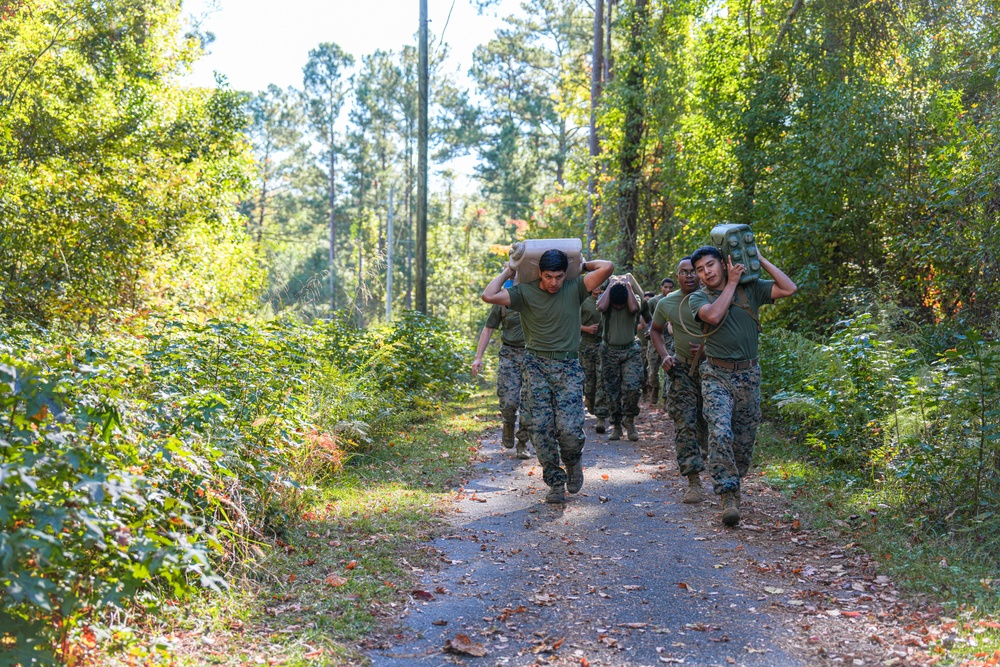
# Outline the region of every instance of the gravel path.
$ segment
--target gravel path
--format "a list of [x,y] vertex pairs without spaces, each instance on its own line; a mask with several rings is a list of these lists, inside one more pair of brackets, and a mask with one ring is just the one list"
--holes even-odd
[[[779,635],[790,631],[768,613],[765,598],[740,586],[737,571],[751,554],[732,532],[714,527],[719,521],[706,521],[707,515],[718,516],[716,499],[695,507],[680,503],[684,489],[665,443],[673,441],[665,413],[649,409],[638,421],[642,440],[612,442],[592,431],[593,419],[588,419],[584,489],[562,506],[546,505],[540,467],[536,460],[518,461],[493,437],[483,442],[484,463],[453,501],[452,531],[433,544],[442,555],[442,570],[424,574],[390,648],[368,653],[375,667],[458,664],[497,665],[651,666],[664,664],[778,666],[807,664],[783,651]],[[467,637],[469,650],[483,649],[485,657],[445,652],[446,643],[463,646],[462,634]]]

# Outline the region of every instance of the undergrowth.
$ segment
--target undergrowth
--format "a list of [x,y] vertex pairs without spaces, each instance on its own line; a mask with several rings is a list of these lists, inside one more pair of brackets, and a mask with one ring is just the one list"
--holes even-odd
[[362,331],[333,322],[307,326],[283,319],[262,326],[231,322],[149,324],[99,336],[8,326],[0,338],[0,661],[17,664],[71,663],[92,650],[117,651],[135,644],[135,620],[169,609],[208,588],[218,596],[235,581],[262,575],[259,564],[300,529],[304,510],[322,500],[347,468],[362,471],[371,461],[390,461],[394,436],[448,401],[466,396],[467,346],[441,322],[409,312],[391,327]]
[[955,621],[958,635],[964,631],[976,641],[957,644],[954,655],[975,654],[1000,648],[993,619],[1000,611],[1000,464],[1000,346],[985,334],[914,325],[906,312],[886,301],[874,300],[858,308],[825,339],[809,338],[785,331],[768,331],[762,339],[761,360],[763,368],[762,404],[769,422],[761,430],[758,449],[767,482],[782,490],[811,517],[812,529],[832,531],[867,549],[904,590],[936,600]]

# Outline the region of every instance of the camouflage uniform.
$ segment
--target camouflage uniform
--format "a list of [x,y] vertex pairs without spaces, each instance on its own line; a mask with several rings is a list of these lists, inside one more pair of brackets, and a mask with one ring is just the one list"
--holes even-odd
[[522,444],[529,439],[528,416],[522,380],[524,369],[526,353],[525,348],[511,345],[503,344],[499,352],[499,366],[497,374],[497,393],[504,422],[511,424],[515,423],[520,409],[520,417],[516,434],[517,441]]
[[580,461],[585,440],[584,431],[584,412],[581,400],[584,378],[583,369],[577,359],[560,360],[546,358],[529,352],[525,358],[525,390],[531,416],[529,428],[538,459],[543,468],[543,480],[550,487],[562,485],[567,481],[567,475],[560,463],[568,468]]
[[713,480],[713,491],[717,494],[739,490],[741,478],[747,473],[751,464],[757,429],[761,421],[760,395],[761,368],[756,365],[744,370],[728,370],[706,362],[700,366],[704,415],[709,427],[709,470]]
[[612,424],[621,424],[623,417],[633,417],[639,415],[639,402],[643,385],[642,351],[637,340],[623,349],[616,349],[618,346],[604,344],[601,349],[601,368],[606,410],[610,412]]
[[700,369],[696,369],[693,378],[690,373],[691,366],[688,362],[678,357],[672,368],[666,372],[668,386],[667,397],[667,409],[675,425],[675,441],[677,462],[682,477],[705,470],[704,461],[708,458],[707,441],[707,425],[703,413]]
[[[706,360],[701,366],[703,411],[709,430],[709,455],[708,468],[713,480],[713,490],[717,494],[740,490],[740,479],[748,472],[751,464],[757,429],[761,421],[760,396],[761,371],[757,361],[760,327],[757,313],[762,305],[771,303],[774,281],[760,279],[738,286],[725,319],[705,341]],[[713,303],[722,291],[703,288],[691,294],[691,312],[696,315],[703,306]]]
[[[661,385],[659,383],[659,372],[661,368],[663,360],[652,341],[646,347],[647,374],[648,372],[647,385],[650,390]],[[666,349],[669,354],[673,354],[674,350],[674,344],[673,337],[664,328],[662,335]],[[669,380],[668,377],[664,382],[664,387]]]
[[594,408],[594,414],[599,418],[607,419],[610,415],[603,389],[603,382],[600,375],[601,346],[597,342],[583,339],[579,351],[579,357],[585,379],[584,388],[584,397]]

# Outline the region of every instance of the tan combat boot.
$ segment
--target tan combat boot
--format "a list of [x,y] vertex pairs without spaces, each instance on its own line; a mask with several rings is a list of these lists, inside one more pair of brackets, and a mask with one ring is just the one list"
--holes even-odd
[[699,473],[695,472],[687,475],[688,481],[688,488],[683,498],[682,502],[686,504],[694,504],[702,502],[704,499],[702,486]]
[[606,432],[606,422],[605,418],[598,418],[597,423],[595,427],[595,431],[599,434],[602,434]]
[[565,484],[560,484],[551,487],[545,498],[545,502],[551,504],[560,504],[565,503]]
[[634,417],[629,416],[624,419],[624,424],[629,440],[634,442],[639,440],[639,435],[634,423]]
[[736,491],[727,491],[722,494],[722,521],[725,526],[730,527],[738,525],[740,521],[740,515],[737,503]]
[[609,441],[621,440],[623,434],[621,424],[615,423],[613,426],[611,434],[609,436]]
[[516,447],[516,451],[515,455],[517,459],[526,460],[530,458],[530,456],[527,447],[527,441],[518,441]]
[[515,444],[515,424],[512,422],[504,422],[502,434],[502,443],[505,448],[510,449],[514,448]]
[[584,480],[582,464],[582,461],[579,461],[571,466],[567,466],[568,480],[566,486],[566,491],[572,494],[576,494],[581,490]]

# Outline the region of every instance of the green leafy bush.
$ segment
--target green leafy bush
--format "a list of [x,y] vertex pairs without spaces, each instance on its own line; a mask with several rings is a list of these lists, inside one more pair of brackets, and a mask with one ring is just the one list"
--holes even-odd
[[127,641],[127,633],[114,635],[104,624],[110,609],[135,609],[185,595],[195,588],[224,586],[224,575],[248,553],[248,541],[263,545],[294,521],[303,489],[344,465],[350,448],[379,446],[379,436],[419,411],[461,394],[468,349],[441,321],[410,313],[394,325],[365,332],[338,324],[305,325],[288,319],[260,325],[213,321],[206,324],[166,323],[144,331],[79,341],[39,329],[13,327],[0,334],[0,636],[0,648],[22,664],[70,657],[75,636],[85,632],[110,640]]
[[155,588],[180,597],[197,585],[216,587],[222,582],[212,574],[209,552],[221,547],[202,519],[212,501],[201,491],[209,480],[203,459],[180,439],[171,436],[157,441],[142,437],[128,426],[118,401],[125,379],[112,368],[58,357],[34,364],[7,354],[0,355],[0,580],[0,628],[16,640],[14,660],[26,665],[54,660],[57,654],[67,657],[70,637],[85,624],[99,625],[96,615],[135,599],[138,591]]

